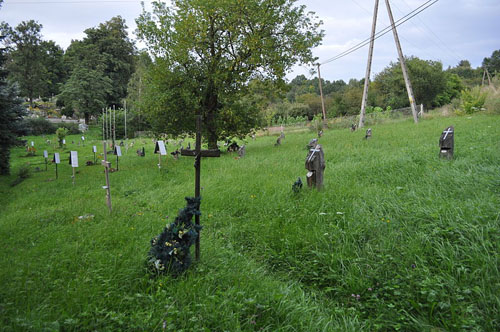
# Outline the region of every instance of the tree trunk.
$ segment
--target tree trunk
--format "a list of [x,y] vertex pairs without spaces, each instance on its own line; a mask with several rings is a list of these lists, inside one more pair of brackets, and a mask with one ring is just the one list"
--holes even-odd
[[90,119],[90,114],[88,113],[84,113],[85,124],[88,125],[89,125]]
[[218,109],[218,98],[216,90],[213,82],[210,82],[207,88],[204,103],[205,113],[204,126],[207,132],[208,146],[209,149],[217,149],[217,143],[218,137],[217,130],[216,117]]

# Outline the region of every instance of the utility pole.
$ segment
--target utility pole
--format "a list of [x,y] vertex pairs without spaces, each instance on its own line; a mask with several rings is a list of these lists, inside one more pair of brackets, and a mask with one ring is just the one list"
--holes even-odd
[[409,102],[410,100],[410,105],[415,123],[418,123],[418,119],[417,112],[415,104],[415,100],[412,88],[407,69],[404,57],[399,40],[391,9],[389,2],[389,0],[385,0],[386,5],[389,17],[391,24],[394,37],[399,56],[399,58],[408,94]]
[[318,72],[319,85],[321,101],[322,105],[323,121],[326,122],[326,116],[324,100],[322,88],[322,84],[320,70],[320,65],[319,63],[317,64]]
[[365,78],[363,94],[362,101],[360,116],[358,127],[361,128],[364,126],[366,107],[368,95],[369,82],[370,78],[372,61],[374,44],[378,11],[379,0],[376,0],[374,10],[372,27],[370,43],[369,50],[368,59]]

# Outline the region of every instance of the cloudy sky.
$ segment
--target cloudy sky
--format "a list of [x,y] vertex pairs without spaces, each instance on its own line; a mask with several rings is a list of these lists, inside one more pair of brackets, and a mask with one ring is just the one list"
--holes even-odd
[[[489,57],[494,50],[500,49],[500,0],[440,0],[415,17],[398,27],[398,31],[404,54],[408,56],[413,55],[423,59],[441,61],[444,67],[454,66],[461,60],[465,59],[470,61],[473,67],[481,66],[484,57]],[[126,0],[4,0],[0,13],[0,21],[5,21],[13,27],[22,21],[34,19],[43,25],[42,33],[45,40],[52,40],[65,49],[73,39],[82,39],[86,28],[93,27],[108,20],[114,16],[120,15],[126,20],[132,39],[135,26],[135,18],[139,16],[141,9],[140,1]],[[329,80],[363,78],[365,74],[368,50],[367,46],[337,60],[325,63],[330,59],[370,37],[374,0],[298,0],[300,4],[306,5],[308,10],[313,11],[324,23],[322,27],[325,32],[324,43],[313,51],[320,60],[322,78]],[[375,41],[372,77],[398,58],[392,33],[390,32]],[[390,0],[395,21],[428,1],[426,0]],[[390,25],[384,0],[380,0],[378,15],[377,32]],[[310,77],[310,68],[298,66],[287,77],[292,78],[300,74]],[[150,8],[151,0],[144,0],[146,9]]]

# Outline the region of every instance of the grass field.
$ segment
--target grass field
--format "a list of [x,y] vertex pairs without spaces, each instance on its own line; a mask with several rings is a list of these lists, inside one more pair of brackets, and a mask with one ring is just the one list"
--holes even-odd
[[[265,136],[247,142],[247,155],[241,159],[227,152],[220,158],[207,158],[202,161],[201,258],[184,276],[152,278],[144,269],[150,239],[161,231],[185,205],[184,197],[194,195],[194,158],[164,159],[161,173],[151,140],[137,141],[120,160],[120,171],[110,175],[114,213],[107,213],[102,166],[84,167],[85,160],[93,160],[92,144],[103,150],[97,131],[88,136],[85,147],[69,144],[65,151],[48,147],[42,137],[28,137],[38,149],[36,157],[26,157],[23,148],[12,151],[13,176],[0,178],[0,331],[409,331],[500,331],[500,116],[479,114],[471,117],[430,117],[415,125],[410,121],[372,126],[373,138],[363,141],[364,131],[328,130],[319,141],[324,147],[326,162],[324,191],[304,189],[296,195],[290,188],[299,175],[305,181],[306,144],[315,135],[311,132],[287,134],[282,146],[274,147],[276,136]],[[43,150],[62,152],[63,160],[56,181],[54,164],[14,187],[10,187],[21,164],[43,162]],[[450,161],[438,159],[438,138],[448,125],[455,125],[455,159]],[[66,151],[79,150],[80,166],[73,187]],[[137,157],[135,149],[146,147],[146,158]],[[67,138],[68,143],[80,139],[76,136]]]

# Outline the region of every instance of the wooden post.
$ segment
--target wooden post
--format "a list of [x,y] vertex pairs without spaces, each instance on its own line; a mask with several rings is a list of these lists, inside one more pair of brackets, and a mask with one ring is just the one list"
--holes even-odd
[[104,113],[104,109],[102,109],[102,114],[103,130],[103,140],[105,140],[105,120]]
[[326,116],[324,100],[322,88],[321,76],[320,71],[320,65],[318,62],[317,66],[318,70],[318,74],[319,84],[320,93],[322,108],[323,117],[323,121],[326,122]]
[[418,123],[418,118],[415,104],[415,100],[412,88],[407,69],[404,57],[399,40],[391,9],[389,2],[389,0],[385,0],[386,5],[390,20],[395,41],[404,78],[410,103],[410,105],[415,123]]
[[113,124],[112,135],[113,149],[114,149],[116,142],[115,144],[116,138],[116,109],[114,104],[113,106]]
[[[220,152],[218,149],[208,150],[201,150],[201,115],[197,115],[196,126],[196,145],[195,150],[187,150],[181,149],[181,155],[195,157],[195,197],[200,197],[201,185],[201,157],[220,157]],[[200,237],[199,233],[195,243],[195,256],[196,260],[200,260]],[[195,224],[200,226],[200,220],[199,215],[195,215]]]
[[373,53],[377,19],[378,11],[379,0],[376,0],[375,3],[373,18],[371,35],[370,42],[368,58],[367,66],[366,70],[364,86],[360,116],[358,127],[361,128],[364,126],[366,107],[368,95],[369,82],[370,78],[372,61]]
[[109,170],[110,166],[110,162],[107,161],[107,142],[105,141],[103,142],[104,154],[104,159],[101,164],[105,167],[105,172],[106,186],[103,186],[103,189],[106,189],[106,193],[107,205],[110,213],[112,212],[111,195],[110,191]]

